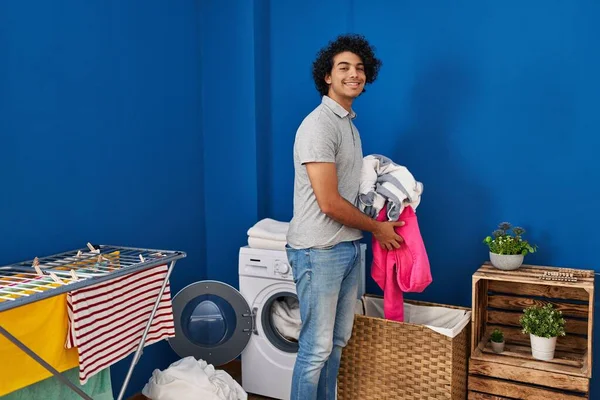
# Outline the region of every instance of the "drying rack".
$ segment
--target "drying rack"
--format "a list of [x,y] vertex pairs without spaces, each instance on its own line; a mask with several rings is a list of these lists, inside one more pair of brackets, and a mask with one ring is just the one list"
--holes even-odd
[[[74,290],[161,265],[169,264],[168,270],[160,290],[120,391],[118,400],[122,400],[134,368],[141,356],[146,338],[171,273],[177,260],[186,257],[186,252],[101,245],[93,245],[89,243],[83,248],[0,267],[0,312],[28,304]],[[93,399],[1,326],[0,333],[84,399],[89,400]],[[110,256],[116,252],[120,252],[117,258]]]

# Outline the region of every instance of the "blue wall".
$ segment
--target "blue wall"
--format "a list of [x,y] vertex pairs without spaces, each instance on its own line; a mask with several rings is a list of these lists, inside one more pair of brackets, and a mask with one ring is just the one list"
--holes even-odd
[[[0,1],[0,183],[0,236],[1,244],[0,265],[85,246],[87,242],[184,250],[189,257],[178,262],[171,279],[173,293],[189,283],[206,276],[204,219],[203,150],[201,127],[199,10],[196,0],[171,2],[157,1]],[[164,341],[146,348],[129,387],[128,394],[139,392],[155,368],[164,368],[178,358]],[[129,364],[128,359],[111,368],[115,391],[120,388]]]
[[258,213],[257,185],[258,173],[257,146],[257,114],[256,99],[258,95],[255,71],[254,8],[252,2],[238,2],[236,7],[226,6],[221,2],[202,2],[200,16],[202,52],[202,88],[203,114],[202,129],[204,140],[204,167],[206,236],[206,264],[208,277],[237,286],[237,267],[239,246],[246,242],[246,231],[256,221]]
[[[426,186],[418,217],[432,263],[434,282],[418,299],[470,306],[472,272],[488,257],[481,240],[503,219],[524,226],[541,251],[527,258],[532,263],[596,269],[592,245],[600,240],[595,202],[599,194],[600,167],[592,162],[592,151],[598,147],[600,84],[599,28],[592,25],[600,16],[600,5],[593,1],[467,2],[451,5],[440,1],[429,7],[413,2],[304,1],[217,1],[54,2],[50,5],[12,1],[0,3],[0,136],[3,153],[0,169],[4,189],[0,198],[0,237],[4,243],[0,264],[80,246],[87,241],[179,249],[189,252],[172,277],[173,292],[204,276],[237,286],[237,253],[246,242],[246,230],[259,218],[291,219],[293,182],[292,145],[298,123],[320,102],[309,72],[316,50],[342,32],[363,32],[376,47],[384,63],[379,79],[355,104],[365,153],[383,153],[408,167]],[[164,342],[147,348],[128,392],[139,391],[155,368],[163,368],[177,358]],[[119,387],[127,366],[124,362],[112,368],[115,387]],[[378,292],[371,280],[367,289]]]
[[327,8],[316,14],[309,5],[271,2],[272,143],[272,182],[282,186],[270,199],[270,214],[279,219],[291,218],[293,169],[291,154],[295,130],[305,115],[320,102],[309,72],[315,52],[338,33],[362,32],[376,47],[383,64],[379,78],[355,104],[365,154],[382,153],[407,166],[426,187],[418,213],[420,224],[432,263],[434,282],[423,297],[435,301],[470,305],[470,275],[488,255],[480,240],[504,219],[525,227],[531,240],[540,245],[540,252],[528,257],[528,262],[594,269],[597,265],[591,245],[600,240],[599,215],[594,209],[599,194],[600,167],[591,158],[598,145],[600,82],[599,28],[592,25],[600,15],[600,5],[593,3],[546,1],[509,6],[505,3],[463,2],[459,5],[436,1],[436,7],[426,7],[417,2],[356,2],[328,1]]

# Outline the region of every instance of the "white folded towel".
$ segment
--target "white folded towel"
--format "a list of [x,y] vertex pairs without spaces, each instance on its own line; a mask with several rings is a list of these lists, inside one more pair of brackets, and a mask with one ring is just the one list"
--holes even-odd
[[248,236],[250,237],[266,239],[277,241],[286,241],[286,238],[289,226],[289,222],[278,221],[270,218],[266,218],[259,221],[252,227],[247,231]]
[[286,242],[285,240],[281,241],[282,240],[273,240],[255,237],[250,236],[248,239],[248,243],[249,247],[254,248],[260,249],[279,250],[285,250]]

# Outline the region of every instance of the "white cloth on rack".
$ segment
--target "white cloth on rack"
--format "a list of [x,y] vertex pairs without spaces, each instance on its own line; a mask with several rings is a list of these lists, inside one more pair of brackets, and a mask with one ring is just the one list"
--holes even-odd
[[[69,331],[65,348],[77,347],[79,355],[79,378],[81,384],[85,384],[89,378],[105,368],[121,360],[137,349],[147,323],[167,273],[168,265],[162,265],[135,273],[115,278],[111,280],[69,292],[67,296]],[[169,284],[167,283],[145,342],[146,346],[175,335],[172,307]]]
[[297,298],[291,297],[286,297],[281,300],[274,301],[272,308],[272,317],[273,325],[281,335],[290,340],[298,340],[302,323],[301,323],[299,303]]
[[254,248],[260,249],[279,250],[285,250],[286,241],[273,240],[261,238],[253,237],[248,237],[248,243],[249,247]]
[[256,224],[247,231],[248,237],[267,239],[275,241],[287,241],[286,237],[288,230],[289,226],[289,222],[285,222],[279,221],[269,218],[264,218],[256,223]]
[[214,366],[201,359],[197,361],[194,357],[189,356],[173,363],[163,371],[155,369],[149,381],[142,390],[143,395],[153,400],[247,400],[247,394],[243,389],[229,374],[222,370],[215,370]]

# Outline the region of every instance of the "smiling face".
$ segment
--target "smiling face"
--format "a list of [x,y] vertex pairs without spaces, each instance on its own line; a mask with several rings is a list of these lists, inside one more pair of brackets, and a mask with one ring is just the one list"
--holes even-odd
[[333,67],[331,73],[325,76],[325,81],[329,86],[328,96],[337,102],[349,111],[353,100],[360,95],[363,91],[366,79],[364,65],[359,56],[351,52],[347,51],[336,55],[333,60]]

